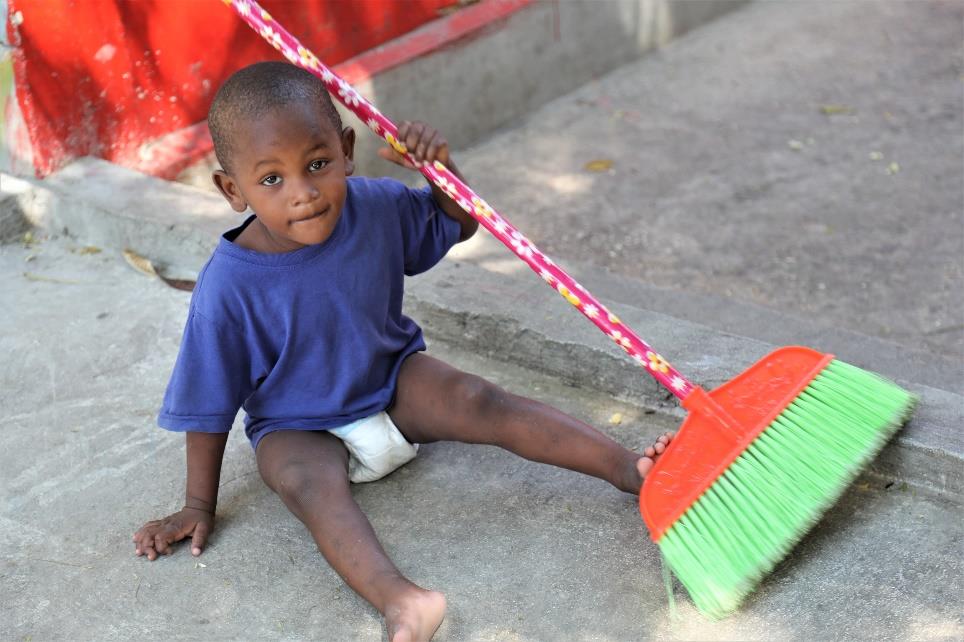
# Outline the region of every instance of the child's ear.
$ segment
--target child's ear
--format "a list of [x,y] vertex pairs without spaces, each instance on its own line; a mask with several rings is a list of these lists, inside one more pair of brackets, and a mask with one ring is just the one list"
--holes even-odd
[[226,199],[234,210],[238,212],[244,212],[247,208],[247,203],[240,191],[236,182],[229,174],[222,170],[217,170],[213,172],[212,178],[218,189]]
[[350,127],[346,127],[342,130],[341,141],[345,158],[345,176],[352,175],[354,168],[353,154],[355,139],[355,131]]

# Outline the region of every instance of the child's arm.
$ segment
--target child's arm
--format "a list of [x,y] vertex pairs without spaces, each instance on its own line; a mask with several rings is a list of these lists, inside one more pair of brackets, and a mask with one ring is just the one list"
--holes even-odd
[[[464,178],[459,171],[450,157],[447,142],[435,129],[425,123],[405,121],[398,128],[399,139],[419,163],[431,163],[437,160],[442,163],[454,174],[464,182]],[[431,184],[434,199],[441,209],[451,218],[460,223],[461,231],[459,242],[464,241],[472,237],[478,228],[478,222],[464,210],[442,190],[435,185]],[[379,156],[409,169],[418,169],[392,147],[387,147],[379,150]]]
[[187,537],[192,536],[192,553],[196,556],[201,554],[209,534],[213,531],[221,466],[228,433],[212,433],[186,432],[187,478],[184,507],[179,511],[162,519],[148,522],[134,534],[135,550],[137,556],[145,555],[152,561],[162,554],[171,554],[170,545]]

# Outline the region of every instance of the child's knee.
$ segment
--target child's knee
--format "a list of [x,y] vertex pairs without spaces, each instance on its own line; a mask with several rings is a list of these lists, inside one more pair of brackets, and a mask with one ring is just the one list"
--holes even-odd
[[469,415],[477,418],[490,416],[507,411],[512,399],[506,391],[478,376],[460,372],[453,384],[453,398],[461,410]]
[[316,498],[321,493],[336,492],[343,486],[346,491],[348,487],[347,471],[335,471],[320,465],[316,462],[296,461],[290,461],[282,464],[266,475],[262,470],[262,476],[270,487],[288,504],[304,505],[310,498]]

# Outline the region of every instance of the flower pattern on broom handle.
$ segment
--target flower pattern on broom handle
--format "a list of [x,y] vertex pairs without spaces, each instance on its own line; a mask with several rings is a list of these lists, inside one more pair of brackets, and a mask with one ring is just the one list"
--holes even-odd
[[[553,288],[608,336],[636,362],[678,398],[684,399],[694,386],[586,290],[573,279],[443,165],[437,162],[433,164],[416,164],[424,175],[447,194],[538,274]],[[408,153],[403,144],[397,141],[397,127],[346,82],[337,76],[253,0],[222,0],[234,9],[241,18],[292,63],[318,76],[331,94],[350,110],[375,133],[403,155]]]

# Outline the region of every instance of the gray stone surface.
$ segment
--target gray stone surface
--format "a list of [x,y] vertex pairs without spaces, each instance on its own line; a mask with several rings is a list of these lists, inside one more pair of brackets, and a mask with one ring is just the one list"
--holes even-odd
[[[133,556],[130,534],[142,522],[176,508],[183,488],[183,439],[154,427],[154,417],[176,350],[189,296],[132,271],[112,249],[90,255],[71,239],[53,239],[30,246],[0,245],[0,347],[7,359],[0,377],[0,406],[8,440],[0,453],[0,534],[7,545],[0,552],[0,638],[13,640],[242,639],[275,640],[384,640],[378,613],[355,596],[323,562],[305,530],[259,480],[249,447],[239,431],[230,439],[222,479],[218,528],[206,552],[196,560],[183,548],[154,564]],[[599,481],[521,460],[493,448],[441,444],[425,446],[415,461],[383,481],[354,488],[391,556],[416,581],[446,592],[450,607],[438,640],[813,640],[946,640],[962,638],[962,504],[875,477],[861,478],[735,617],[715,624],[700,617],[676,585],[676,607],[668,606],[656,547],[647,540],[633,499]],[[588,390],[564,385],[557,379],[431,340],[430,352],[458,366],[490,378],[511,390],[545,400],[595,424],[629,446],[640,447],[677,420]],[[624,417],[617,426],[608,421],[617,411]]]
[[225,203],[221,196],[184,185],[150,177],[96,158],[88,157],[77,161],[42,181],[1,174],[4,197],[0,201],[4,218],[12,218],[18,215],[47,233],[68,235],[90,244],[118,250],[131,249],[159,264],[189,274],[198,270],[216,245],[218,236],[241,219]]
[[[719,624],[700,619],[676,586],[677,613],[667,606],[655,547],[647,542],[632,500],[596,481],[518,460],[497,450],[444,444],[426,447],[417,460],[387,480],[355,490],[390,552],[415,580],[447,592],[451,611],[438,637],[453,640],[790,639],[962,639],[962,416],[960,343],[952,318],[961,314],[961,215],[960,2],[848,3],[762,3],[746,8],[538,112],[522,125],[459,157],[477,190],[568,267],[688,375],[708,388],[724,381],[777,344],[805,342],[897,379],[924,399],[914,419],[738,614]],[[129,536],[140,523],[175,508],[184,482],[182,441],[154,427],[154,416],[174,358],[189,297],[129,269],[118,256],[127,246],[181,275],[197,271],[221,231],[239,219],[215,195],[159,182],[87,159],[40,184],[1,176],[0,220],[12,239],[31,221],[38,244],[0,246],[0,342],[6,362],[0,378],[0,413],[10,439],[0,454],[0,533],[9,544],[0,555],[0,639],[310,639],[378,639],[384,636],[376,613],[352,594],[319,558],[306,532],[259,481],[249,447],[237,433],[230,442],[223,476],[220,530],[200,561],[182,551],[153,565],[133,557]],[[482,236],[409,285],[408,310],[426,327],[434,354],[521,393],[545,399],[637,447],[679,421],[680,412],[653,383],[507,252]],[[613,174],[583,171],[593,157],[614,160]],[[820,114],[824,104],[848,104],[850,113]]]
[[[964,38],[964,2],[764,2],[748,5],[532,113],[525,121],[458,156],[460,166],[475,189],[556,260],[582,263],[663,288],[750,303],[956,359],[959,374],[964,356],[964,108],[961,43]],[[506,262],[505,251],[482,247],[473,258],[489,267]],[[587,172],[585,163],[599,159],[613,161],[610,171]],[[705,310],[695,321],[714,325],[713,310]]]

